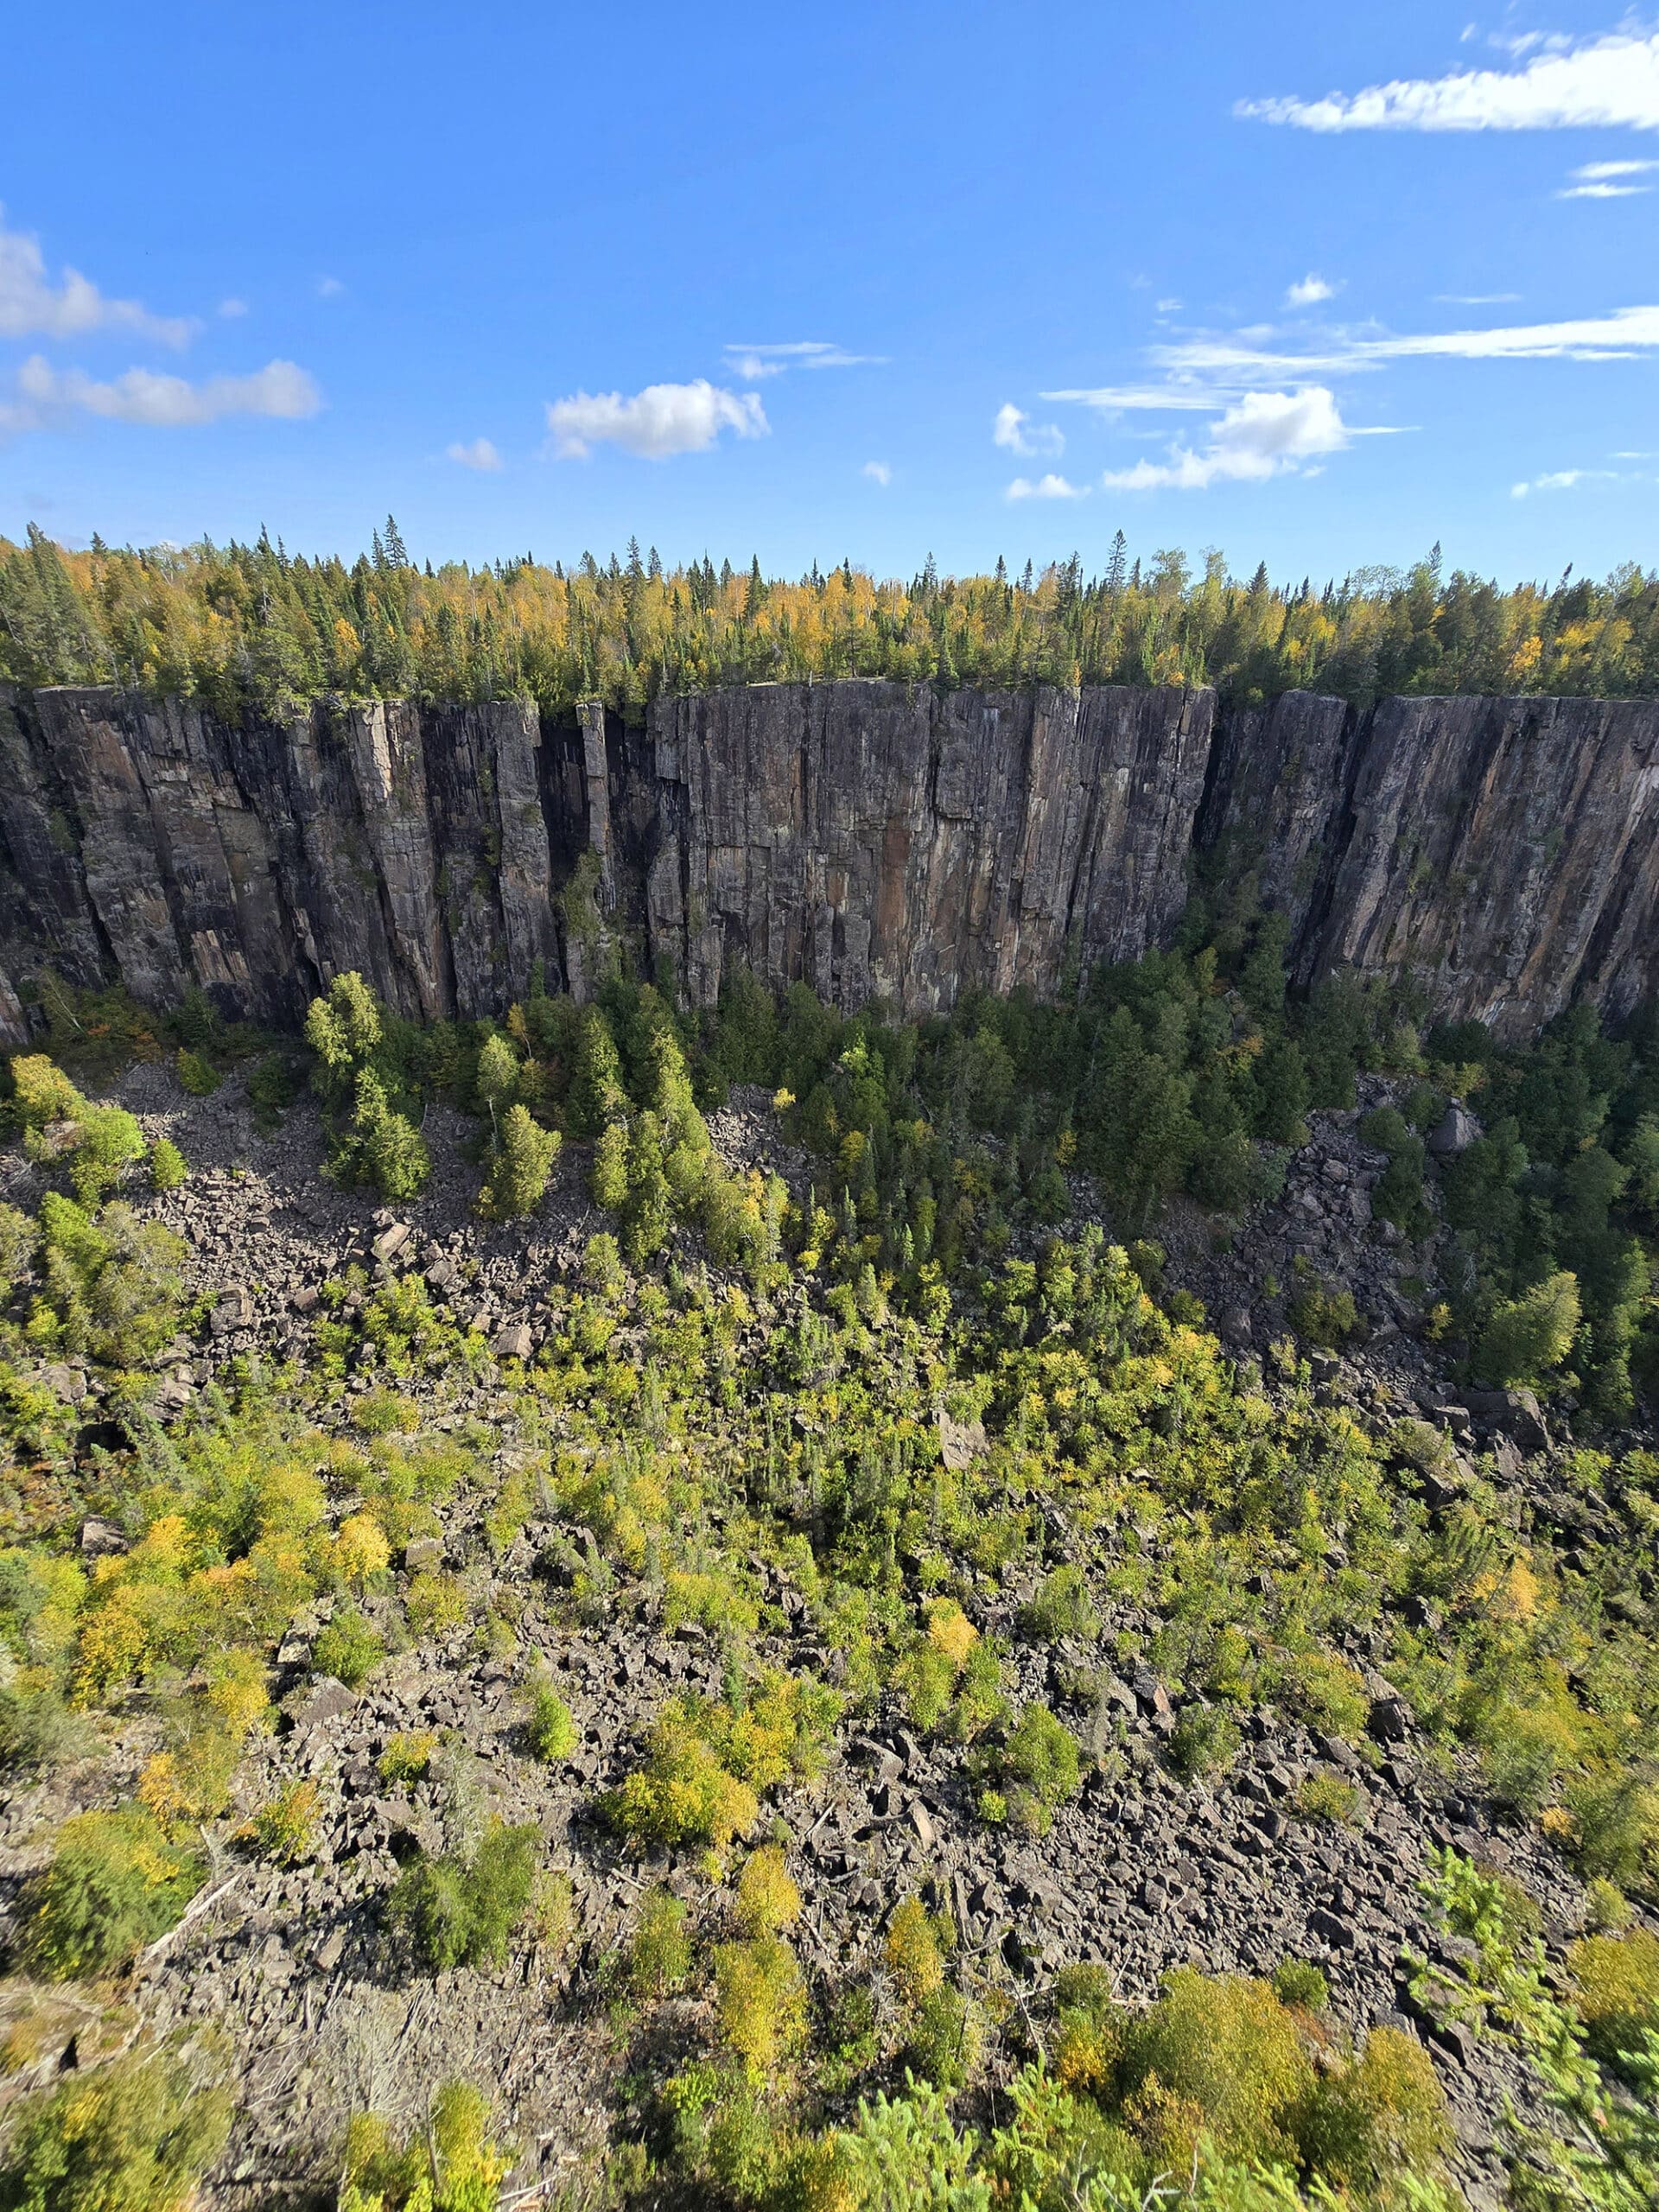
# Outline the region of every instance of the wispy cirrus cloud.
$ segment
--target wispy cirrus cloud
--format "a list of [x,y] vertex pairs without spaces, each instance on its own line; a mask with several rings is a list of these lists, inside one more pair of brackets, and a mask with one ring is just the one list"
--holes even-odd
[[578,392],[546,405],[546,421],[557,458],[586,459],[596,445],[609,443],[638,457],[658,460],[710,448],[726,429],[746,440],[767,435],[770,427],[757,394],[737,394],[700,378],[687,383],[652,385],[634,394]]
[[1540,323],[1413,334],[1386,334],[1366,328],[1328,334],[1319,345],[1283,348],[1247,334],[1192,337],[1150,348],[1154,361],[1174,378],[1249,385],[1300,375],[1349,373],[1407,359],[1439,359],[1471,360],[1568,359],[1585,362],[1633,359],[1659,349],[1659,305],[1619,308],[1605,314]]
[[1659,169],[1659,162],[1643,159],[1599,161],[1581,165],[1571,172],[1569,184],[1556,194],[1556,198],[1599,200],[1627,198],[1652,191],[1652,185],[1630,181]]
[[1394,79],[1346,94],[1336,91],[1313,99],[1294,96],[1240,100],[1234,110],[1240,117],[1324,133],[1371,130],[1434,131],[1530,130],[1593,126],[1659,130],[1659,35],[1630,29],[1567,44],[1547,42],[1518,68],[1462,70],[1433,79]]
[[781,374],[791,369],[815,370],[886,365],[888,357],[856,353],[832,342],[814,340],[763,344],[728,344],[723,349],[728,372],[747,381],[758,381]]
[[98,380],[77,369],[59,370],[37,353],[24,361],[17,373],[12,398],[0,403],[0,431],[16,432],[48,428],[79,415],[156,428],[199,426],[239,416],[296,420],[316,415],[324,402],[311,375],[292,362],[278,359],[250,374],[212,376],[198,382],[136,367],[111,380]]
[[49,274],[39,240],[34,235],[7,228],[0,208],[0,338],[16,339],[35,336],[62,340],[108,330],[134,333],[176,349],[185,346],[200,326],[192,318],[156,316],[135,300],[107,297],[92,281],[67,266],[55,281]]
[[1024,411],[1009,402],[1000,407],[993,424],[993,444],[1021,457],[1058,456],[1065,450],[1065,435],[1056,424],[1038,424]]

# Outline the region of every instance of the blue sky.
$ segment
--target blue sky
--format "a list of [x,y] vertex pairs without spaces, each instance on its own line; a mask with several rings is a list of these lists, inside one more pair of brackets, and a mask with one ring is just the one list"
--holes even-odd
[[75,10],[16,11],[8,29],[0,189],[0,532],[34,518],[69,542],[252,537],[264,523],[294,550],[354,551],[391,509],[416,557],[607,555],[634,533],[672,560],[710,552],[790,572],[849,555],[884,575],[1081,554],[1098,568],[1119,525],[1137,553],[1177,543],[1292,579],[1413,559],[1439,537],[1448,562],[1511,579],[1659,561],[1659,22],[1579,5],[1342,8],[1291,0],[829,7],[334,6],[305,12],[175,4],[158,13],[92,0]]

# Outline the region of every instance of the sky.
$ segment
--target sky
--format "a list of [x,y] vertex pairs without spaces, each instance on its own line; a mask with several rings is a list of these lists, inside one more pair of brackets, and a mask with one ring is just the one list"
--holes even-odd
[[849,557],[882,575],[1081,556],[1097,571],[1121,527],[1135,555],[1176,545],[1293,582],[1411,562],[1440,540],[1447,563],[1510,582],[1659,561],[1659,20],[1554,0],[1467,12],[1430,0],[1369,8],[1239,0],[745,7],[400,4],[301,10],[83,4],[14,12],[0,64],[0,535],[34,521],[69,544],[281,536],[291,551],[355,553],[389,511],[416,559],[606,556],[634,536],[671,563],[709,554],[790,575]]

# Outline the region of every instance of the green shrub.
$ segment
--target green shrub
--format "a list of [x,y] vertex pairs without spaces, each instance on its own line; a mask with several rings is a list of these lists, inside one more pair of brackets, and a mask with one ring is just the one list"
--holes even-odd
[[389,1897],[388,1910],[393,1924],[405,1930],[420,1960],[437,1972],[463,1965],[498,1964],[505,1955],[510,1937],[529,1913],[535,1885],[538,1832],[533,1825],[511,1827],[493,1821],[473,1853],[417,1857],[404,1868]]
[[257,1812],[249,1826],[254,1842],[264,1855],[282,1865],[296,1865],[309,1856],[315,1843],[321,1790],[316,1781],[298,1778],[286,1785],[270,1803]]
[[1559,1272],[1512,1300],[1497,1305],[1478,1340],[1474,1357],[1475,1370],[1484,1381],[1502,1387],[1542,1381],[1560,1367],[1572,1349],[1580,1325],[1581,1312],[1579,1284],[1572,1272]]
[[1190,1782],[1224,1770],[1236,1758],[1243,1740],[1238,1726],[1230,1714],[1216,1707],[1192,1705],[1182,1711],[1170,1739],[1170,1760],[1177,1773]]
[[645,1892],[627,1949],[626,1975],[630,1990],[639,1998],[660,1999],[680,1988],[690,1977],[693,1957],[686,1905],[667,1888],[660,1885]]
[[151,1147],[149,1165],[151,1186],[158,1193],[167,1193],[180,1187],[188,1179],[189,1170],[183,1154],[171,1140],[163,1137],[156,1140]]
[[499,2190],[512,2161],[489,2137],[489,2102],[477,2088],[462,2082],[449,2082],[436,2090],[425,2123],[399,2143],[384,2116],[372,2112],[354,2115],[349,2127],[338,2212],[493,2212]]
[[734,1914],[744,1935],[753,1939],[779,1936],[798,1921],[803,1906],[799,1890],[787,1871],[783,1852],[778,1846],[768,1844],[753,1852],[747,1860],[738,1880]]
[[115,1971],[175,1925],[205,1878],[197,1858],[169,1844],[156,1818],[143,1807],[131,1806],[114,1811],[91,1812],[73,1816],[60,1830],[52,1862],[29,1886],[25,1906],[24,1953],[37,1969],[60,1979]]
[[1287,1958],[1273,1971],[1272,1984],[1274,1993],[1285,2005],[1312,2013],[1322,2012],[1329,2001],[1330,1990],[1327,1977],[1314,1962],[1294,1958]]
[[390,1787],[405,1787],[426,1777],[438,1741],[435,1732],[399,1732],[388,1741],[378,1762],[378,1770],[382,1782]]
[[1359,1795],[1354,1785],[1332,1770],[1319,1770],[1300,1782],[1288,1801],[1294,1811],[1304,1819],[1351,1825],[1357,1815]]
[[547,1682],[538,1681],[531,1690],[526,1732],[534,1756],[543,1764],[556,1764],[569,1758],[580,1741],[579,1732],[569,1706]]
[[333,1677],[353,1690],[359,1688],[386,1655],[385,1641],[369,1622],[354,1606],[337,1611],[319,1632],[313,1644],[310,1664],[314,1675]]
[[232,2114],[232,2101],[223,2086],[194,2079],[182,2060],[168,2051],[141,2056],[124,2056],[66,2075],[51,2089],[24,2100],[11,2113],[8,2139],[0,2157],[0,2205],[21,2212],[183,2212],[197,2202],[197,2184],[226,2145]]
[[1293,2122],[1303,2160],[1325,2183],[1354,2192],[1362,2202],[1389,2202],[1394,2192],[1387,2186],[1405,2174],[1430,2182],[1451,2142],[1444,2098],[1428,2053],[1415,2037],[1391,2028],[1373,2029],[1358,2056],[1326,2070]]
[[175,1065],[179,1080],[183,1089],[193,1096],[206,1097],[216,1091],[222,1082],[221,1075],[201,1053],[182,1046],[177,1052]]
[[720,1946],[715,1955],[715,2015],[721,2040],[752,2074],[766,2078],[793,2055],[805,2040],[807,2023],[805,1980],[792,1950],[779,1938],[765,1938]]
[[1239,1976],[1209,1977],[1184,1967],[1167,1975],[1160,2000],[1127,2024],[1119,2082],[1126,2109],[1139,2119],[1139,2132],[1154,2157],[1183,2168],[1189,2164],[1200,2132],[1224,2155],[1273,2161],[1294,2156],[1293,2123],[1314,2082],[1313,2069],[1296,2022],[1267,1983]]
[[1058,1806],[1077,1790],[1081,1778],[1081,1758],[1077,1740],[1046,1707],[1033,1703],[1026,1707],[995,1755],[989,1769],[1005,1800],[1009,1818],[1034,1833],[1046,1833]]
[[1324,1285],[1315,1284],[1302,1288],[1290,1301],[1289,1315],[1294,1327],[1306,1344],[1320,1349],[1338,1351],[1358,1332],[1361,1321],[1351,1291],[1333,1292]]
[[1090,1639],[1099,1631],[1099,1616],[1090,1594],[1086,1578],[1080,1567],[1065,1564],[1051,1572],[1033,1598],[1020,1608],[1018,1623],[1020,1634],[1032,1642],[1054,1643],[1065,1638]]
[[836,1693],[814,1682],[766,1668],[739,1704],[686,1694],[666,1705],[646,1732],[644,1762],[603,1802],[608,1817],[630,1840],[641,1844],[705,1843],[719,1850],[750,1833],[759,1815],[758,1791],[791,1777],[805,1778],[817,1770],[822,1745],[840,1707]]
[[1575,2006],[1585,2026],[1587,2045],[1602,2060],[1616,2060],[1624,2053],[1638,2051],[1643,2034],[1659,2034],[1659,1937],[1640,1927],[1621,1935],[1596,1935],[1569,1946],[1567,1965],[1573,1984]]

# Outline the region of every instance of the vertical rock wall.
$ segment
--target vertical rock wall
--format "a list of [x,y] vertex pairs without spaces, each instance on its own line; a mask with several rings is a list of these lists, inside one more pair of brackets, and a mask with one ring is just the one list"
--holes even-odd
[[[47,963],[78,984],[118,976],[142,999],[167,1004],[196,984],[231,1011],[289,1023],[328,976],[357,968],[395,1007],[416,1018],[497,1012],[540,969],[551,989],[591,978],[594,927],[672,967],[700,1003],[739,959],[774,985],[802,978],[844,1007],[879,996],[919,1014],[976,988],[1055,994],[1087,968],[1167,942],[1197,872],[1255,884],[1290,918],[1293,954],[1305,981],[1334,965],[1415,971],[1438,1009],[1523,1031],[1580,995],[1621,1013],[1659,986],[1659,703],[1538,699],[1388,699],[1368,715],[1311,694],[1224,715],[1208,690],[957,690],[865,681],[737,688],[655,702],[641,730],[590,704],[561,721],[524,704],[315,703],[287,720],[229,728],[196,704],[94,689],[0,693],[0,1036],[26,1032],[17,986]],[[579,860],[591,851],[577,899],[561,896]]]

